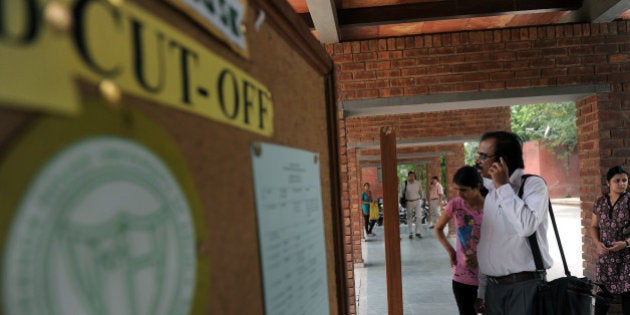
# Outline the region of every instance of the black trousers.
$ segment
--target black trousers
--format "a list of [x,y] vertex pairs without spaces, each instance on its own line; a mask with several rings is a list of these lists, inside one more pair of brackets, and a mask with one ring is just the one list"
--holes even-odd
[[[626,292],[619,295],[621,296],[622,304],[622,314],[625,315],[630,315],[630,292]],[[595,315],[606,315],[609,309],[610,305],[608,305],[599,300],[596,300],[595,307]]]
[[474,304],[476,300],[477,296],[477,292],[478,286],[469,285],[458,282],[452,280],[452,287],[453,291],[460,315],[477,315],[477,314],[474,308]]
[[366,232],[368,234],[372,233],[373,228],[376,222],[377,221],[369,220],[369,214],[367,215],[363,214],[364,219],[364,223]]
[[536,300],[535,302],[538,284],[543,280],[535,279],[509,284],[497,284],[488,280],[485,295],[485,305],[486,311],[485,315],[534,315],[536,312]]

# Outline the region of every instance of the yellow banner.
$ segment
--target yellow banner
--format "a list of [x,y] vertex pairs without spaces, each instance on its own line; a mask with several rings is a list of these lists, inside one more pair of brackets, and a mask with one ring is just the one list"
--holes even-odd
[[44,21],[42,16],[46,1],[28,0],[6,0],[0,2],[0,26],[0,82],[0,101],[10,105],[28,109],[43,110],[61,113],[75,114],[79,112],[79,106],[74,85],[68,71],[71,67],[72,58],[69,43],[62,34],[54,33],[50,28],[43,26]]
[[[37,60],[42,63],[54,63],[58,60],[51,58],[51,54],[71,59],[70,65],[62,63],[54,77],[46,77],[41,80],[35,80],[37,73],[27,74],[24,81],[14,87],[22,89],[15,95],[22,100],[27,98],[26,90],[37,91],[55,80],[64,85],[63,92],[72,91],[71,84],[76,76],[97,83],[105,79],[112,81],[123,91],[129,93],[253,132],[268,136],[273,135],[273,106],[270,92],[264,85],[184,34],[125,0],[118,6],[107,0],[73,0],[65,4],[73,18],[73,30],[65,35],[65,40],[56,38],[49,32],[45,31],[35,40],[40,47],[26,58],[19,55],[7,55],[8,61],[1,54],[3,66],[2,76],[4,82],[5,66],[12,72],[19,72],[19,64]],[[10,100],[8,91],[2,86],[0,98]],[[9,0],[8,3],[30,3],[36,0]],[[5,11],[4,19],[19,12]],[[4,40],[0,40],[0,47],[7,46]],[[71,103],[76,100],[67,99],[63,102]],[[56,109],[59,104],[50,105]],[[13,59],[21,59],[14,64]],[[13,5],[9,9],[21,6]]]

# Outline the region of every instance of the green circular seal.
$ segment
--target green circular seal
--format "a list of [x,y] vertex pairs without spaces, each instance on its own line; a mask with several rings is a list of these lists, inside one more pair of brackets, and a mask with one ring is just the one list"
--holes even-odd
[[2,256],[2,314],[30,315],[51,314],[121,315],[202,314],[206,308],[209,283],[209,256],[197,250],[205,238],[205,227],[201,207],[183,157],[177,145],[163,129],[139,112],[128,108],[113,110],[104,106],[97,100],[85,99],[83,114],[75,118],[43,117],[4,148],[0,168],[0,240]]
[[9,314],[144,314],[148,315],[188,313],[192,302],[195,280],[195,250],[194,231],[186,198],[173,176],[161,160],[140,145],[120,138],[100,137],[81,141],[70,146],[53,158],[38,175],[30,187],[19,207],[6,244],[3,286],[4,299]]

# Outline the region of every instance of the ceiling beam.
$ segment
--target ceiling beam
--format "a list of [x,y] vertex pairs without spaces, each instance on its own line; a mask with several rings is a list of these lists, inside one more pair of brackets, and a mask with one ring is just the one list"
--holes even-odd
[[310,26],[315,28],[320,41],[325,44],[330,43],[338,43],[340,38],[339,31],[339,26],[337,18],[337,12],[334,0],[306,0],[312,22]]
[[[397,140],[397,148],[416,147],[429,146],[444,145],[455,144],[459,144],[467,142],[473,142],[478,141],[481,135],[477,135],[458,136],[444,137],[421,138],[411,139],[403,139]],[[379,140],[374,142],[348,142],[348,148],[367,149],[380,149],[380,144]]]
[[[447,1],[412,3],[397,5],[343,9],[337,10],[338,25],[341,27],[363,25],[381,25],[451,19],[456,19],[473,17],[523,14],[575,10],[581,8],[581,2],[572,0],[525,0],[503,1],[490,0],[482,1],[454,1]],[[314,27],[314,22],[308,13],[302,13],[302,17],[309,26]],[[318,2],[318,0],[306,0],[310,2]],[[324,0],[328,2],[333,0]]]
[[[398,160],[405,159],[422,159],[438,157],[455,154],[451,151],[441,151],[439,152],[430,152],[420,153],[400,154],[396,155]],[[366,155],[358,157],[358,161],[380,161],[381,157],[380,155]]]
[[556,102],[576,101],[592,94],[610,92],[611,86],[605,85],[584,85],[536,88],[479,92],[422,95],[397,97],[340,101],[346,117],[405,114],[425,112],[471,109],[533,104]]
[[589,22],[600,23],[610,22],[619,17],[626,11],[630,10],[630,0],[584,0],[581,8],[569,14],[559,21],[561,23]]

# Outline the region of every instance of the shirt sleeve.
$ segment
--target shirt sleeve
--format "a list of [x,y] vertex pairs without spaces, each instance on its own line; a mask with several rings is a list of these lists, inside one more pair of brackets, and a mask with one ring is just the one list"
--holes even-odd
[[600,197],[595,201],[592,212],[597,216],[599,216],[601,213],[601,198],[606,198],[604,197]]
[[496,190],[497,194],[499,207],[504,214],[514,230],[519,236],[526,237],[530,236],[536,231],[543,220],[546,220],[548,213],[548,207],[549,197],[546,185],[543,179],[536,176],[528,177],[524,184],[523,195],[522,199],[520,198],[509,183],[502,186]]
[[449,201],[445,207],[445,211],[450,217],[454,217],[453,212],[454,203],[455,203],[457,199],[451,199],[453,200]]

